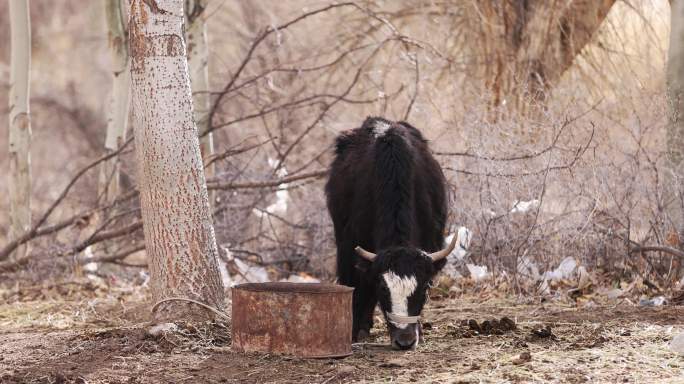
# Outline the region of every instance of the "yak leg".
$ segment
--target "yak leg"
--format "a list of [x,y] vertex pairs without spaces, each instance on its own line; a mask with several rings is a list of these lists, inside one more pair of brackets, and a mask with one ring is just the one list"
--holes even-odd
[[353,299],[353,341],[358,342],[364,341],[370,334],[370,330],[373,325],[373,315],[377,301],[375,293],[371,287],[357,287],[354,292]]

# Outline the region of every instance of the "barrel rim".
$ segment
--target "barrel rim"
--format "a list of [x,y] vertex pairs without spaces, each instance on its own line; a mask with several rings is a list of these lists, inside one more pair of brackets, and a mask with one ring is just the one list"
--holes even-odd
[[232,288],[234,290],[239,290],[255,292],[276,293],[300,293],[323,294],[348,293],[353,291],[354,288],[336,284],[324,283],[302,283],[280,282],[266,282],[264,283],[245,283],[237,285]]

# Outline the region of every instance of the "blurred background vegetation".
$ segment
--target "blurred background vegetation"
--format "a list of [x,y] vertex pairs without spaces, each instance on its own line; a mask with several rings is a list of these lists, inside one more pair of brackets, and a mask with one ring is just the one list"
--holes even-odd
[[[210,121],[218,156],[216,160],[214,221],[221,256],[233,274],[242,274],[235,262],[265,267],[272,280],[303,272],[326,280],[334,276],[334,246],[322,185],[336,134],[357,127],[369,114],[408,121],[423,131],[444,169],[451,187],[450,230],[466,226],[474,235],[466,259],[453,258],[455,268],[468,277],[467,264],[487,267],[496,282],[518,289],[540,289],[529,265],[541,271],[552,270],[568,256],[603,283],[644,279],[659,289],[677,288],[682,274],[679,258],[667,252],[643,252],[642,247],[654,244],[680,248],[679,233],[665,184],[681,185],[667,167],[666,63],[671,9],[667,0],[571,1],[362,1],[351,3],[306,0],[254,1],[211,0],[204,12],[209,28],[209,79],[214,109]],[[31,78],[33,205],[34,216],[46,209],[78,170],[102,154],[111,81],[111,61],[102,1],[31,1],[33,44]],[[84,212],[67,227],[31,241],[29,262],[19,267],[5,264],[2,273],[29,280],[81,271],[89,259],[117,255],[88,273],[137,279],[146,264],[140,227],[95,244],[87,242],[97,232],[121,229],[140,219],[135,199],[124,200],[112,221],[99,214],[86,214],[103,203],[97,192],[97,171],[78,179],[73,190],[50,218],[51,224]],[[121,155],[124,195],[136,187],[132,151]],[[0,88],[9,89],[9,39],[0,39]],[[6,242],[7,215],[0,214],[0,245]],[[7,17],[0,18],[0,36],[10,36]],[[7,91],[0,93],[1,112],[6,116]],[[1,151],[0,168],[8,169],[6,152]],[[0,212],[8,212],[8,200],[0,198]],[[7,147],[7,134],[2,134],[0,147]],[[0,184],[7,185],[6,172],[1,173]],[[7,14],[7,3],[2,2],[0,14]]]

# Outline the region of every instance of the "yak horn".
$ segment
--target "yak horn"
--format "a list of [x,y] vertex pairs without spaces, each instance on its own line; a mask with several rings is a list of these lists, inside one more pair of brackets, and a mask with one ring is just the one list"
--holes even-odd
[[377,255],[374,253],[368,251],[359,246],[358,245],[355,249],[356,253],[363,258],[367,260],[372,262],[375,259]]
[[432,253],[427,255],[435,262],[436,262],[448,256],[460,242],[460,234],[457,232],[453,237],[449,245],[445,248],[441,250]]

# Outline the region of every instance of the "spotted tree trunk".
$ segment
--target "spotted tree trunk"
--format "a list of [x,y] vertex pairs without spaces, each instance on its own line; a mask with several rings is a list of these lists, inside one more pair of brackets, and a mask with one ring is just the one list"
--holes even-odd
[[[113,76],[112,89],[105,141],[105,151],[110,152],[116,151],[125,141],[129,110],[129,86],[128,45],[121,5],[121,0],[104,0],[105,10],[108,28],[108,39],[112,62],[112,72]],[[101,170],[99,188],[100,195],[105,197],[105,200],[110,201],[118,194],[120,185],[119,158],[113,158],[103,163]]]
[[[10,166],[9,181],[10,221],[9,236],[10,240],[15,239],[28,230],[31,224],[31,173],[30,154],[31,132],[29,102],[31,52],[30,47],[31,41],[29,7],[29,0],[9,0],[9,11],[11,42],[11,60],[9,102],[9,162]],[[19,246],[14,254],[15,258],[24,256],[27,250],[27,246]]]
[[[206,165],[214,153],[213,133],[207,133],[209,126],[208,118],[210,105],[208,62],[208,46],[206,16],[207,0],[185,0],[185,8],[187,25],[186,32],[186,39],[188,62],[193,97],[194,117],[200,136],[200,145],[202,157]],[[215,166],[211,164],[204,169],[207,178],[213,177],[215,173]],[[214,201],[210,191],[210,202]]]
[[[223,289],[218,268],[217,251],[197,133],[193,118],[192,100],[183,33],[184,21],[183,0],[130,0],[129,37],[130,41],[132,101],[139,187],[146,245],[149,260],[152,294],[156,301],[171,297],[184,297],[197,300],[219,309],[223,308]],[[186,303],[171,301],[160,305],[156,319],[193,318],[199,311]]]
[[671,8],[671,31],[667,67],[667,90],[669,110],[667,134],[667,145],[669,165],[669,172],[666,187],[666,195],[668,214],[676,231],[681,236],[684,232],[684,198],[682,194],[682,182],[684,174],[682,170],[684,155],[684,0],[673,0],[670,2]]

